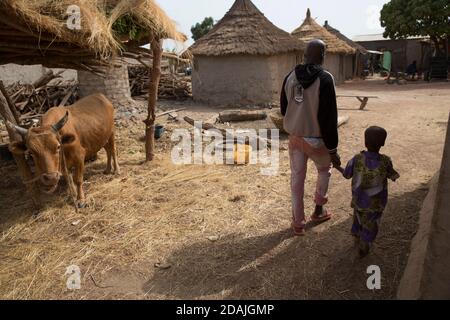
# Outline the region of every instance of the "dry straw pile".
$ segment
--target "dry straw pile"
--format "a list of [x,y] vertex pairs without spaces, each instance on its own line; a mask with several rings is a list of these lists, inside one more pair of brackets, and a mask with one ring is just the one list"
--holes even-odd
[[[41,64],[51,67],[70,67],[78,69],[84,65],[94,65],[111,57],[125,49],[123,36],[114,31],[114,23],[126,15],[141,28],[145,29],[148,35],[147,44],[152,38],[185,40],[185,36],[176,31],[176,25],[153,0],[136,0],[132,1],[118,0],[5,0],[0,3],[0,34],[2,38],[0,49],[0,63]],[[80,29],[68,28],[67,22],[72,15],[68,9],[75,4],[80,10]]]

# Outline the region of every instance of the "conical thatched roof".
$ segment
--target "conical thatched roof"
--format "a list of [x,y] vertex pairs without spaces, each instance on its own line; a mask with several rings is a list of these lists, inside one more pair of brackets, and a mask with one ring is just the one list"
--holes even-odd
[[[106,63],[107,59],[124,50],[120,36],[113,31],[113,26],[116,20],[128,14],[134,21],[147,30],[150,35],[159,38],[173,38],[177,40],[184,40],[183,35],[177,32],[175,24],[153,0],[18,0],[0,0],[0,64],[12,63],[25,64],[41,64],[51,67],[70,67],[78,69],[91,65]],[[81,29],[69,29],[67,23],[70,16],[68,9],[74,5],[79,6],[81,19]]]
[[324,28],[331,33],[340,39],[344,41],[350,46],[356,50],[363,54],[365,54],[367,53],[367,49],[364,48],[364,47],[348,38],[338,30],[332,27],[328,24],[328,21],[325,21]]
[[327,53],[346,54],[353,54],[356,50],[340,39],[331,33],[321,26],[311,17],[311,13],[308,8],[306,18],[300,27],[293,31],[292,34],[296,38],[306,42],[310,41],[314,39],[320,39],[324,41],[327,45]]
[[213,28],[208,34],[198,40],[191,48],[192,53],[196,55],[217,56],[238,54],[261,55],[272,55],[289,52],[303,51],[305,47],[304,43],[294,38],[284,31],[273,25],[255,5],[249,0],[236,0],[232,7],[227,13]]

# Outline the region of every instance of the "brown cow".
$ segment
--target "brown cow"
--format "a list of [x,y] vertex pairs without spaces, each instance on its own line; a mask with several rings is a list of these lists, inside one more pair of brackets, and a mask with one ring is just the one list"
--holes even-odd
[[82,185],[83,181],[85,159],[92,157],[103,147],[107,153],[107,166],[105,172],[107,174],[111,173],[111,160],[114,160],[114,170],[116,174],[120,174],[114,135],[114,108],[110,101],[102,94],[94,94],[80,100],[71,106],[51,108],[42,118],[40,127],[32,128],[28,130],[9,123],[8,125],[22,135],[24,142],[14,142],[9,145],[12,153],[23,153],[28,150],[34,161],[40,182],[47,188],[46,193],[52,193],[56,189],[61,175],[62,150],[66,161],[68,170],[74,169],[73,179],[77,187],[77,204],[80,208],[85,206],[85,198]]

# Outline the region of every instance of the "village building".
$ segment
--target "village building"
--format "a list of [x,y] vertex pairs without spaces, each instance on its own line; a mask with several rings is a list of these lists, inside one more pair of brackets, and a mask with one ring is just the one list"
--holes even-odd
[[353,37],[353,41],[372,51],[380,51],[384,52],[389,51],[392,57],[392,72],[405,72],[408,65],[415,61],[416,61],[419,72],[428,70],[430,67],[430,62],[432,55],[431,43],[427,37],[409,37],[405,39],[395,39],[386,38],[381,34],[372,34],[368,35],[361,35]]
[[352,78],[354,73],[353,70],[355,51],[357,50],[317,23],[311,16],[310,10],[308,8],[306,17],[302,25],[293,31],[292,35],[301,41],[308,42],[314,39],[321,39],[327,44],[327,50],[324,64],[324,68],[330,72],[334,76],[336,84],[340,84],[347,80]]
[[349,63],[346,63],[345,68],[345,75],[346,79],[350,77],[354,78],[362,76],[364,69],[364,59],[368,54],[368,50],[361,45],[353,41],[347,37],[338,30],[334,28],[325,20],[324,28],[331,33],[337,37],[341,40],[346,42],[350,46],[356,50],[354,55],[351,56],[346,56],[346,62],[349,62],[350,57],[352,58],[352,65]]
[[213,28],[209,33],[200,39],[190,48],[194,58],[194,63],[192,76],[193,96],[195,100],[213,104],[222,105],[268,104],[278,101],[283,80],[289,71],[296,65],[301,62],[305,46],[303,42],[296,39],[271,23],[257,7],[249,0],[236,0],[230,10]]

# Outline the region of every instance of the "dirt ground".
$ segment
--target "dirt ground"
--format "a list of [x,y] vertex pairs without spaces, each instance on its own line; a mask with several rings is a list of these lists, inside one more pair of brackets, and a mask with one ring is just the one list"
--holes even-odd
[[[446,83],[414,83],[402,86],[372,80],[348,83],[338,88],[338,94],[366,93],[380,98],[370,100],[366,111],[358,111],[359,102],[353,98],[339,98],[340,115],[350,115],[350,121],[340,129],[340,153],[344,162],[363,149],[363,131],[370,125],[384,126],[389,134],[386,146],[381,151],[391,157],[402,178],[390,186],[390,201],[383,217],[379,236],[370,255],[363,259],[358,258],[349,231],[351,226],[350,183],[334,172],[330,186],[329,207],[335,214],[332,220],[319,226],[311,226],[304,238],[293,237],[290,229],[291,209],[289,185],[290,175],[286,136],[281,139],[279,176],[264,176],[260,174],[261,165],[234,166],[220,165],[195,165],[175,166],[170,160],[172,130],[179,127],[190,128],[185,122],[167,124],[168,131],[158,143],[156,161],[143,165],[143,144],[137,140],[143,132],[139,112],[129,121],[121,121],[117,132],[122,172],[121,176],[106,176],[102,174],[105,164],[105,153],[101,152],[98,160],[87,165],[85,188],[89,206],[77,214],[68,200],[65,187],[61,186],[54,195],[45,197],[45,207],[39,215],[33,216],[30,201],[12,163],[1,163],[0,173],[0,298],[9,299],[393,299],[407,260],[411,240],[417,230],[418,214],[428,189],[429,182],[439,168],[450,107],[450,85]],[[189,109],[180,113],[196,119],[211,119],[218,110],[188,102],[160,101],[160,107],[166,110],[185,106]],[[371,265],[380,265],[382,276],[382,290],[368,291],[366,268]],[[66,288],[66,268],[71,265],[79,265],[81,273],[81,289],[71,291]],[[312,212],[315,172],[311,166],[307,178],[305,202],[308,215]],[[263,121],[257,124],[262,127],[272,124]]]

